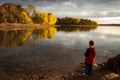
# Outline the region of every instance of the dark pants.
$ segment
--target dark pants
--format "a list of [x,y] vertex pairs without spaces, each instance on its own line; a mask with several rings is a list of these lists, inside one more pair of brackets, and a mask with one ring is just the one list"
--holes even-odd
[[89,76],[92,74],[92,64],[85,63],[85,74]]

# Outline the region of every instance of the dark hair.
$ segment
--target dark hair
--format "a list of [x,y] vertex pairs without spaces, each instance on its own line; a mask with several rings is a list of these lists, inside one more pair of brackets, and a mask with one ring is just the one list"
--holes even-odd
[[94,46],[94,42],[95,41],[91,40],[89,41],[89,45]]

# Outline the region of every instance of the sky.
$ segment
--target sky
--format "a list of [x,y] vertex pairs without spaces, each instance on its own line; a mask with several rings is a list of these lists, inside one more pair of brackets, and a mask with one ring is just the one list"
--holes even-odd
[[20,4],[25,7],[26,6],[30,4],[34,5],[39,11],[44,12],[50,12],[54,13],[55,16],[60,17],[67,17],[65,16],[69,17],[86,18],[97,21],[100,24],[120,24],[120,0],[0,0],[0,3],[1,5],[5,3],[11,3]]

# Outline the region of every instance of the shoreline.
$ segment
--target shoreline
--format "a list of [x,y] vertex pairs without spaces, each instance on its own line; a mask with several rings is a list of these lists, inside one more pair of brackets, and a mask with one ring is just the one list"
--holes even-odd
[[99,24],[99,26],[120,26],[120,24]]
[[98,27],[99,25],[98,26],[94,25],[55,25],[58,27],[65,27],[63,26],[68,27],[70,26],[73,27],[75,26],[76,27]]
[[50,68],[46,66],[42,65],[44,66],[37,66],[33,64],[33,65],[28,64],[24,63],[20,65],[18,63],[16,64],[7,63],[1,64],[0,69],[0,78],[3,80],[9,80],[7,79],[12,80],[97,80],[95,79],[100,80],[119,80],[120,78],[120,74],[119,76],[116,72],[115,74],[111,69],[105,67],[105,64],[107,63],[96,63],[93,67],[93,71],[92,75],[87,77],[83,75],[85,69],[85,65],[82,61],[82,63],[78,63],[80,64],[75,68],[73,72],[60,72],[57,67],[54,67]]
[[6,24],[2,23],[1,25],[0,23],[0,30],[4,30],[2,31],[7,30],[14,30],[27,29],[38,29],[43,28],[54,27],[54,25],[50,25],[36,24]]
[[69,27],[69,26],[73,27],[75,26],[76,27],[98,27],[95,25],[55,25],[41,24],[21,24],[11,23],[13,24],[9,23],[1,23],[0,26],[0,30],[12,30],[25,29],[37,29],[42,28],[55,27],[64,27],[62,26]]

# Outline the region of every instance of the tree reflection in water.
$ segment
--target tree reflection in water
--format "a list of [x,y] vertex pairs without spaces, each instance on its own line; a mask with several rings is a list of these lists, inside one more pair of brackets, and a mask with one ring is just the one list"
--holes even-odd
[[50,39],[54,36],[56,32],[56,28],[54,27],[50,27],[52,28],[41,29],[31,30],[33,29],[29,30],[26,29],[22,30],[16,30],[4,31],[0,31],[0,45],[2,45],[6,47],[14,47],[21,46],[26,43],[30,42],[35,43],[38,41],[42,40],[43,39]]
[[0,45],[2,45],[8,47],[14,47],[21,46],[27,43],[27,44],[31,45],[31,43],[34,44],[41,40],[52,39],[53,37],[56,33],[56,31],[72,32],[77,31],[81,32],[82,31],[88,31],[98,28],[96,27],[90,27],[92,26],[88,27],[83,26],[85,27],[80,27],[76,26],[78,27],[72,26],[65,26],[63,27],[55,27],[57,28],[53,27],[48,28],[32,29],[28,29],[30,30],[26,29],[18,30],[0,31]]
[[58,32],[59,31],[70,32],[74,32],[79,31],[77,32],[88,31],[93,30],[97,28],[97,26],[64,26],[60,27],[57,27]]
[[28,30],[16,30],[18,31],[12,30],[14,31],[10,30],[12,31],[0,31],[0,44],[6,46],[7,47],[11,47],[20,46],[25,42],[26,42],[30,35],[31,35],[32,31]]
[[51,28],[42,29],[38,29],[34,30],[31,36],[32,39],[31,40],[33,39],[34,43],[35,43],[41,40],[50,39],[54,36],[56,32],[56,28],[55,27],[51,27]]

